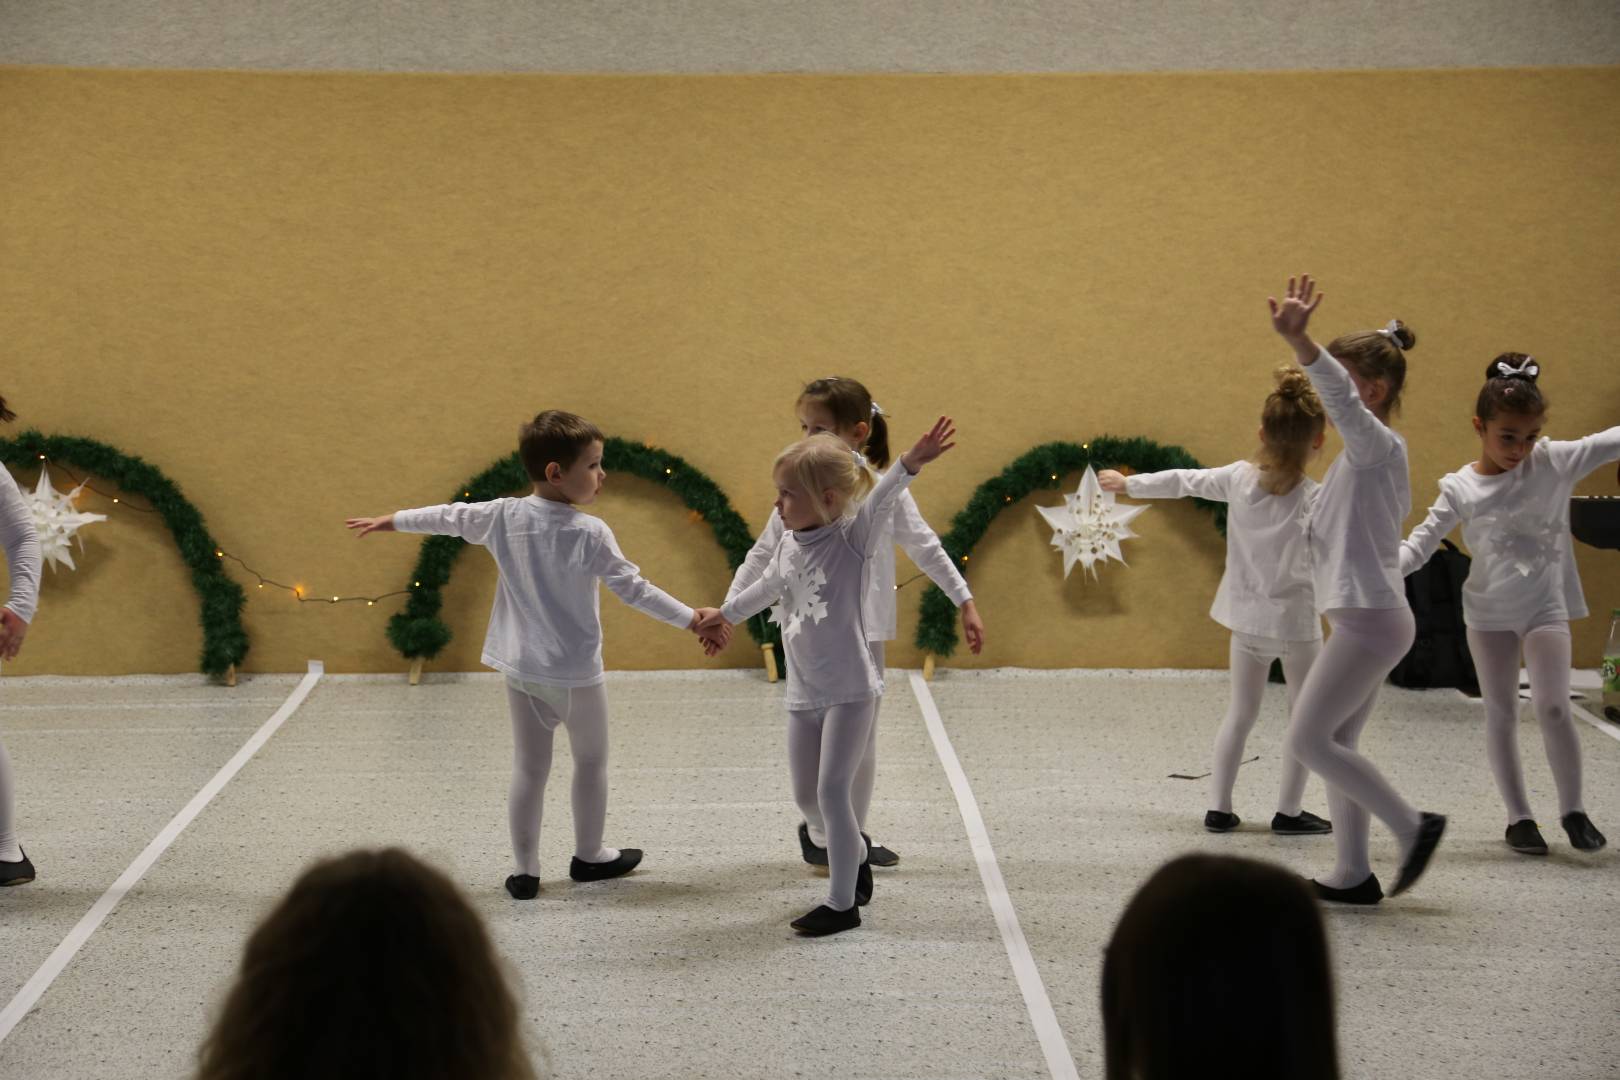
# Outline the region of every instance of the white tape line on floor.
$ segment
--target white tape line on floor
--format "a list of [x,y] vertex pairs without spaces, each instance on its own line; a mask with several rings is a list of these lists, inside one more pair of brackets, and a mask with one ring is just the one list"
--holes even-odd
[[311,660],[307,673],[284,703],[146,847],[82,918],[0,1013],[0,1041],[4,1040],[34,1006],[112,910],[219,792],[298,708],[324,673],[323,662]]
[[937,706],[921,674],[913,672],[909,678],[927,728],[955,796],[987,896],[1052,1080],[1077,1080],[1078,1073],[1009,896],[977,802],[945,730]]

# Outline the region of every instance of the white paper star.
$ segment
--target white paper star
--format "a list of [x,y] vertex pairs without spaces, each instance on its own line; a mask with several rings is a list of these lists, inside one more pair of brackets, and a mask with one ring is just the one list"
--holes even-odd
[[71,553],[71,542],[77,538],[82,551],[82,538],[76,536],[77,530],[86,525],[107,520],[105,515],[78,511],[73,504],[84,487],[83,483],[68,493],[59,493],[54,489],[47,469],[42,468],[35,490],[26,497],[33,518],[41,549],[42,556],[54,572],[59,561],[71,569],[76,569]]
[[1063,507],[1036,507],[1054,530],[1052,545],[1064,553],[1064,574],[1066,579],[1077,561],[1095,579],[1095,565],[1110,558],[1124,563],[1120,542],[1137,536],[1127,525],[1148,506],[1116,506],[1115,495],[1099,488],[1093,468],[1088,465],[1076,493],[1066,496]]

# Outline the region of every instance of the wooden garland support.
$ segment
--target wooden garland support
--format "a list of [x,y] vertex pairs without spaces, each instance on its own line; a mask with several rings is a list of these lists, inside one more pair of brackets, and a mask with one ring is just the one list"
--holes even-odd
[[413,658],[409,672],[409,685],[416,686],[420,684],[421,679],[424,666],[424,660],[420,657]]
[[776,683],[780,677],[775,657],[774,646],[770,644],[764,644],[761,648],[768,683]]
[[237,687],[237,668],[235,664],[231,664],[227,669],[224,678],[224,685],[228,687]]
[[936,654],[930,652],[925,654],[923,666],[923,676],[926,681],[932,681],[934,677],[936,662]]

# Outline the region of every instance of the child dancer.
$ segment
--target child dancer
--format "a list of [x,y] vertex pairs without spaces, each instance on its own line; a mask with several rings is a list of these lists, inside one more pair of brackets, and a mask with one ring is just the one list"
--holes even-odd
[[[488,548],[498,565],[498,585],[481,661],[505,674],[514,738],[514,771],[509,800],[509,823],[517,872],[506,879],[506,889],[515,899],[533,899],[539,891],[538,847],[544,797],[556,727],[567,727],[575,768],[571,793],[576,847],[569,874],[574,881],[597,881],[629,873],[641,860],[643,851],[602,846],[607,802],[607,707],[601,651],[598,579],[625,603],[669,625],[694,630],[714,609],[692,609],[644,580],[621,552],[607,524],[575,508],[595,502],[604,481],[602,435],[595,425],[573,414],[553,410],[540,413],[520,430],[519,454],[534,487],[530,496],[436,506],[347,521],[359,536],[388,530],[453,535]],[[707,636],[722,639],[729,630],[716,630]]]
[[[920,512],[909,490],[901,493],[891,514],[878,525],[882,532],[870,568],[864,603],[867,635],[875,666],[881,673],[885,668],[885,643],[897,637],[896,577],[894,547],[898,542],[917,566],[960,608],[965,641],[975,655],[982,650],[984,627],[968,585]],[[888,417],[858,380],[832,376],[808,383],[794,405],[805,437],[826,433],[836,436],[879,472],[889,468]],[[726,597],[728,601],[761,577],[781,542],[784,529],[780,514],[774,508],[765,528],[736,572]],[[853,798],[858,821],[864,837],[876,776],[877,718],[881,708],[881,696],[874,704],[873,722],[867,749],[855,776]],[[802,858],[811,865],[827,866],[825,827],[817,812],[800,824],[798,832]],[[899,863],[899,855],[867,837],[873,866],[892,867]]]
[[1398,405],[1405,378],[1405,351],[1415,345],[1415,335],[1396,319],[1382,330],[1348,333],[1321,349],[1307,334],[1308,321],[1322,299],[1309,275],[1290,283],[1284,302],[1269,299],[1273,328],[1288,342],[1310,377],[1346,447],[1326,474],[1309,527],[1316,606],[1327,617],[1332,634],[1297,694],[1285,748],[1326,782],[1338,857],[1332,874],[1312,883],[1322,899],[1359,904],[1377,904],[1384,894],[1369,862],[1369,812],[1394,831],[1402,851],[1402,864],[1391,896],[1407,890],[1421,876],[1444,830],[1446,817],[1417,810],[1403,799],[1356,747],[1383,680],[1409,649],[1416,633],[1399,572],[1400,527],[1410,507],[1406,445],[1387,423]]
[[[883,690],[883,671],[874,664],[865,614],[865,581],[886,534],[882,526],[917,471],[954,446],[952,421],[942,417],[874,486],[864,462],[834,435],[818,434],[790,446],[779,455],[772,469],[778,496],[775,506],[786,530],[772,560],[758,580],[732,598],[703,628],[739,623],[777,601],[787,659],[788,752],[794,797],[807,819],[816,814],[825,823],[830,884],[826,902],[792,922],[793,929],[815,937],[860,926],[859,904],[871,900],[871,871],[853,802],[853,779],[867,751],[876,702]],[[870,487],[870,493],[853,513],[849,511]]]
[[[0,659],[11,660],[17,656],[36,612],[42,559],[32,515],[9,470],[0,467],[0,543],[4,546],[10,574],[10,592],[8,601],[0,611]],[[21,847],[15,830],[14,811],[14,779],[11,763],[4,744],[0,741],[0,887],[27,884],[35,879],[35,868]],[[0,421],[9,422],[16,418],[0,397]]]
[[1575,849],[1594,853],[1607,843],[1583,809],[1581,746],[1570,712],[1571,620],[1588,615],[1569,533],[1569,498],[1578,480],[1601,465],[1620,459],[1620,426],[1568,443],[1540,438],[1547,406],[1538,384],[1540,364],[1522,353],[1504,353],[1491,363],[1476,403],[1474,428],[1482,443],[1479,459],[1439,480],[1440,494],[1424,520],[1401,547],[1401,572],[1407,575],[1424,564],[1446,534],[1460,523],[1473,560],[1463,594],[1464,619],[1485,705],[1487,755],[1507,811],[1506,843],[1518,852],[1545,856],[1549,850],[1531,813],[1520,762],[1517,735],[1520,653],[1530,674],[1532,698],[1558,792],[1562,825]]
[[[1139,498],[1197,497],[1228,503],[1226,567],[1209,616],[1230,630],[1231,701],[1215,741],[1210,810],[1204,815],[1204,827],[1211,832],[1229,832],[1241,823],[1232,809],[1233,790],[1246,738],[1256,722],[1272,662],[1282,661],[1291,707],[1321,647],[1321,624],[1314,605],[1306,525],[1319,487],[1303,470],[1324,444],[1325,420],[1322,404],[1302,369],[1287,365],[1276,372],[1277,387],[1263,405],[1258,462],[1238,461],[1219,469],[1173,470],[1127,477],[1109,469],[1097,474],[1102,489]],[[1318,835],[1332,832],[1331,823],[1301,808],[1308,772],[1296,758],[1284,754],[1278,808],[1269,827],[1277,835]]]

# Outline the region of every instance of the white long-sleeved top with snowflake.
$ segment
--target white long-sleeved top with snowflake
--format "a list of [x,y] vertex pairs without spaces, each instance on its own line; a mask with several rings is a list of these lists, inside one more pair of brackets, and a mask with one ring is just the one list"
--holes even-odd
[[41,549],[32,514],[10,471],[0,468],[0,544],[4,547],[9,570],[10,586],[8,599],[4,606],[26,622],[32,622],[36,614],[42,567]]
[[693,609],[643,579],[637,566],[625,559],[608,524],[571,506],[532,495],[477,503],[457,503],[396,512],[393,523],[398,531],[453,535],[488,549],[498,565],[498,583],[481,659],[484,664],[521,681],[566,688],[596,685],[604,682],[598,579],[626,604],[674,627],[687,628],[693,620]]
[[1404,438],[1384,423],[1363,403],[1345,367],[1324,348],[1305,370],[1344,442],[1344,448],[1329,468],[1318,494],[1309,527],[1315,602],[1319,612],[1340,609],[1393,609],[1408,606],[1399,567],[1402,526],[1411,506],[1408,454]]
[[1193,497],[1228,503],[1226,567],[1209,614],[1213,620],[1234,632],[1283,641],[1308,641],[1321,639],[1321,622],[1315,606],[1310,562],[1308,523],[1320,485],[1306,476],[1288,493],[1275,496],[1261,484],[1261,469],[1247,460],[1214,469],[1180,469],[1128,476],[1126,493],[1135,498],[1155,499]]
[[[959,607],[972,599],[972,593],[937,536],[921,514],[910,491],[905,489],[894,503],[892,512],[878,525],[885,535],[879,538],[868,568],[864,607],[867,640],[878,643],[893,640],[897,635],[896,568],[894,548],[897,543],[921,570]],[[728,601],[762,576],[780,544],[785,529],[779,513],[773,508],[768,522],[734,576],[726,596]]]
[[721,611],[729,622],[738,623],[776,603],[772,618],[781,625],[788,670],[785,706],[790,710],[818,709],[872,698],[884,692],[883,676],[872,660],[866,623],[864,596],[870,565],[887,534],[882,523],[913,478],[903,465],[890,469],[853,514],[814,530],[786,530],[776,551],[759,578],[727,601]]
[[1471,463],[1439,480],[1440,494],[1423,521],[1401,546],[1401,571],[1408,574],[1422,566],[1456,525],[1461,524],[1465,543],[1473,559],[1463,592],[1464,624],[1476,630],[1521,630],[1526,620],[1567,621],[1588,615],[1570,535],[1569,499],[1578,481],[1598,467],[1620,459],[1619,426],[1575,441],[1540,440],[1514,470],[1491,476],[1480,475]]

